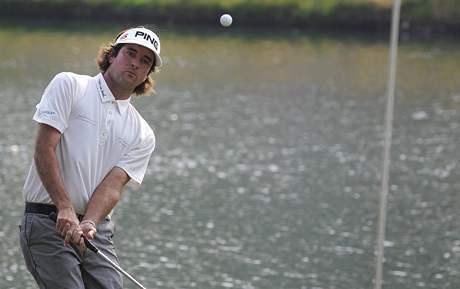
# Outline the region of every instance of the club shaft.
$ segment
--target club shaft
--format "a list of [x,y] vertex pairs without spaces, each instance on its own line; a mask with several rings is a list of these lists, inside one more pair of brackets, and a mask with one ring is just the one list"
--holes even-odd
[[109,263],[118,271],[121,273],[130,280],[141,289],[146,289],[144,286],[135,279],[128,273],[124,270],[117,264],[114,262],[104,254],[102,252],[98,251],[96,254],[107,261]]

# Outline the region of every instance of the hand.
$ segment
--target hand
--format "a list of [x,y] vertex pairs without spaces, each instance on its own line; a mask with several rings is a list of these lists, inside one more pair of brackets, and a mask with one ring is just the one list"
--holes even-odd
[[59,233],[64,239],[64,244],[66,245],[72,242],[80,246],[81,248],[81,243],[83,243],[83,239],[81,237],[82,233],[83,233],[79,225],[79,222],[73,207],[63,209],[59,210],[56,223],[56,227]]
[[91,240],[93,239],[97,231],[96,225],[94,221],[87,219],[88,220],[83,220],[80,224],[80,228],[82,229],[83,235],[86,239]]

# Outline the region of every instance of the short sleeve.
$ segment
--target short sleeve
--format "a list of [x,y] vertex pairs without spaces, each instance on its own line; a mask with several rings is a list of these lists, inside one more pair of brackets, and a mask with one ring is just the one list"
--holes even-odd
[[35,121],[49,125],[63,133],[67,126],[75,96],[75,83],[69,73],[58,73],[48,85],[43,94],[40,102],[36,107],[37,109],[33,117]]
[[147,136],[137,145],[123,156],[120,160],[116,165],[122,169],[128,174],[131,179],[130,181],[135,183],[131,185],[140,185],[145,175],[150,157],[155,147],[155,137],[152,131],[148,136]]

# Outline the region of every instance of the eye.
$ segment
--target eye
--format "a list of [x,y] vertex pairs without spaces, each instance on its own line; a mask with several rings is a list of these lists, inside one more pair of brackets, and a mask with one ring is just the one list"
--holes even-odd
[[151,66],[150,65],[152,62],[150,59],[146,58],[142,58],[141,61],[141,63],[147,66]]

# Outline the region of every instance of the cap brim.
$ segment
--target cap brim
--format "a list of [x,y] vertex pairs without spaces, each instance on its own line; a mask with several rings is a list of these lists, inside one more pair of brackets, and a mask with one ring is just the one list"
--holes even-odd
[[161,57],[154,51],[153,52],[155,56],[155,67],[161,67],[163,64]]

